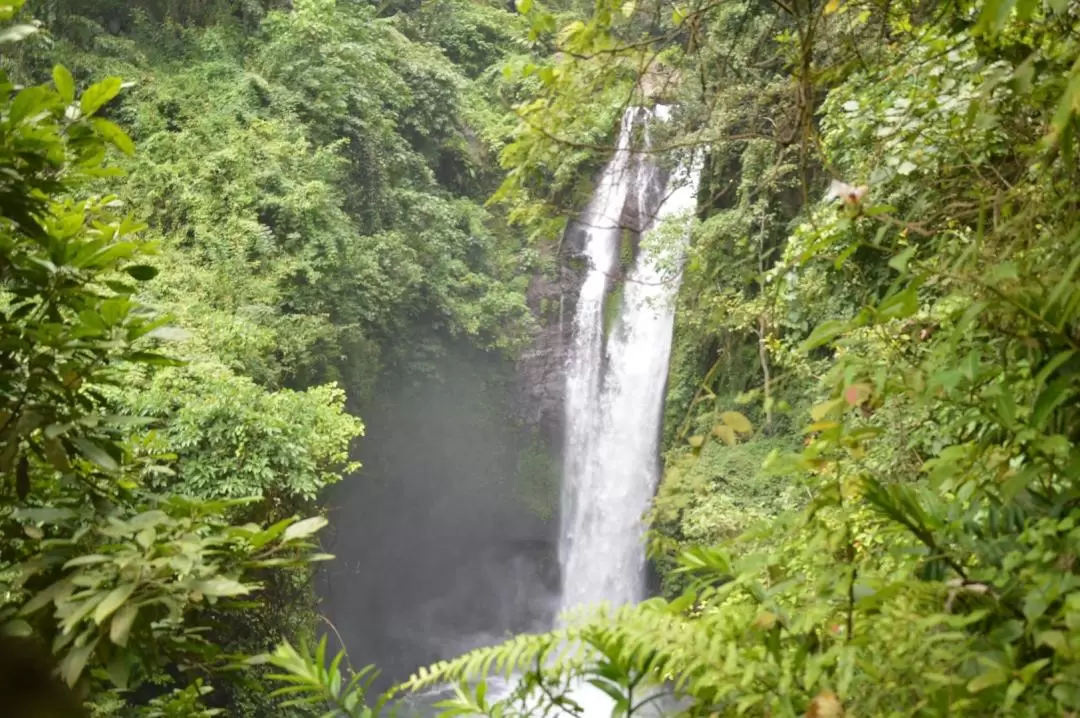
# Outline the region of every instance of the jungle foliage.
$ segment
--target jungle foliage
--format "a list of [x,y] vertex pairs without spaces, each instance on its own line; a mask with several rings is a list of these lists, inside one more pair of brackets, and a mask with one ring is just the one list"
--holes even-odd
[[[0,462],[7,488],[0,506],[4,638],[38,662],[58,661],[56,689],[33,694],[75,715],[84,697],[99,715],[213,715],[223,696],[233,715],[290,710],[365,718],[385,710],[387,699],[449,681],[459,686],[444,713],[506,716],[580,712],[583,685],[607,694],[617,715],[659,706],[688,715],[1070,716],[1080,713],[1079,485],[1080,269],[1077,222],[1080,9],[1065,0],[599,0],[595,3],[519,1],[515,9],[454,0],[421,4],[238,0],[46,0],[17,16],[22,2],[0,0],[6,79],[0,83],[0,288]],[[652,515],[653,551],[668,593],[636,607],[586,612],[549,634],[522,637],[423,670],[388,696],[369,696],[370,674],[315,640],[306,577],[318,490],[352,468],[347,444],[362,428],[343,408],[364,401],[385,366],[423,372],[447,340],[513,350],[529,327],[522,286],[540,253],[521,249],[506,221],[535,239],[556,241],[568,213],[579,207],[626,106],[660,100],[677,108],[653,140],[662,163],[705,157],[697,219],[680,295],[668,406],[666,472]],[[497,672],[516,679],[499,695],[486,679]],[[251,685],[265,677],[279,685],[274,697]]]
[[[205,675],[231,662],[222,645],[207,638],[207,631],[239,610],[239,599],[262,588],[261,573],[271,567],[302,567],[315,558],[310,538],[326,520],[288,516],[271,526],[231,520],[247,502],[156,491],[176,477],[175,466],[155,436],[156,418],[124,411],[114,394],[131,381],[131,373],[178,365],[160,346],[177,338],[180,329],[138,297],[138,286],[158,274],[149,260],[157,246],[138,234],[145,228],[116,196],[96,192],[103,179],[117,175],[107,150],[132,151],[131,139],[101,112],[122,90],[120,78],[108,77],[80,92],[69,70],[57,64],[50,83],[17,89],[5,78],[0,84],[4,172],[0,314],[0,365],[0,467],[5,477],[0,516],[4,538],[0,568],[4,591],[0,610],[7,662],[55,665],[60,684],[54,687],[29,671],[30,680],[13,680],[5,692],[20,715],[78,715],[80,699],[100,704],[141,684],[168,678],[168,671],[192,666]],[[174,703],[199,684],[159,691],[158,705]],[[30,25],[9,25],[8,42],[33,31]],[[10,20],[21,3],[0,4],[0,16]]]
[[31,682],[9,682],[49,715],[307,715],[268,695],[258,657],[284,640],[304,644],[318,629],[310,563],[328,557],[317,552],[321,490],[357,469],[351,442],[364,432],[356,413],[370,399],[379,375],[427,373],[446,346],[456,342],[507,354],[520,345],[531,325],[523,294],[532,260],[485,201],[498,180],[489,155],[499,147],[501,111],[479,78],[506,53],[522,20],[505,8],[449,0],[437,9],[326,0],[37,0],[0,2],[2,221],[0,244],[0,468],[5,488],[0,499],[0,606],[5,658],[39,667]]
[[[666,474],[653,512],[654,554],[666,569],[669,594],[638,607],[583,615],[551,634],[525,637],[420,671],[405,689],[461,680],[458,695],[443,706],[449,714],[534,715],[560,708],[580,714],[583,686],[607,693],[616,715],[650,711],[658,693],[673,699],[666,709],[690,715],[1063,716],[1080,712],[1080,594],[1077,589],[1080,292],[1077,229],[1078,8],[1065,1],[722,0],[702,2],[599,2],[589,9],[522,1],[538,51],[507,71],[538,78],[503,160],[511,169],[498,196],[517,204],[516,218],[539,222],[560,200],[559,172],[601,149],[595,138],[600,117],[609,131],[625,105],[663,99],[677,105],[666,148],[673,163],[695,148],[707,156],[698,217],[681,293],[668,409]],[[496,696],[481,676],[517,674],[513,690]]]

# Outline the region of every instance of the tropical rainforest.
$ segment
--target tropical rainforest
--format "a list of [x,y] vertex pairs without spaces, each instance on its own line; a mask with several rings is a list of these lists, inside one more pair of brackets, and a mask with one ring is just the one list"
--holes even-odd
[[[0,698],[11,716],[371,716],[401,708],[400,696],[450,684],[455,690],[436,710],[447,715],[583,715],[581,685],[606,693],[615,716],[655,711],[701,716],[1080,716],[1080,157],[1080,5],[1064,0],[400,0],[0,0]],[[566,220],[583,209],[628,107],[662,102],[674,108],[651,142],[660,163],[699,158],[702,176],[679,295],[664,417],[663,477],[648,517],[650,558],[661,578],[659,594],[639,605],[586,611],[547,633],[525,635],[420,669],[384,694],[372,689],[372,672],[329,648],[314,586],[328,487],[364,479],[353,449],[381,386],[429,377],[455,347],[513,361],[549,314],[529,305],[530,280],[556,272]],[[508,690],[494,690],[493,676],[513,677]]]

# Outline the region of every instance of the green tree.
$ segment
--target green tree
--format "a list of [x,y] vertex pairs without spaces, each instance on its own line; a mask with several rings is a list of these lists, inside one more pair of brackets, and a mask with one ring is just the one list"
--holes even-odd
[[[118,412],[110,397],[135,369],[180,364],[157,351],[159,343],[175,338],[175,328],[135,297],[138,286],[158,273],[145,259],[157,248],[137,235],[145,226],[126,214],[116,196],[96,194],[102,180],[120,173],[108,160],[109,145],[130,155],[134,145],[122,129],[102,116],[102,109],[121,92],[121,80],[112,76],[78,94],[72,74],[56,65],[51,84],[16,89],[6,78],[0,79],[0,164],[4,169],[0,231],[0,466],[7,489],[0,504],[4,544],[0,554],[0,580],[4,585],[0,614],[5,635],[26,637],[17,650],[53,653],[62,682],[97,702],[147,681],[161,681],[171,669],[183,695],[194,676],[206,677],[232,661],[207,633],[211,613],[240,610],[237,598],[258,592],[257,572],[305,566],[311,559],[311,537],[326,520],[287,518],[268,528],[230,523],[228,516],[251,498],[216,501],[155,494],[153,488],[174,470],[143,431],[155,424],[155,418]],[[14,25],[4,31],[9,42],[32,33],[34,27]],[[0,18],[11,21],[22,2],[0,2]]]

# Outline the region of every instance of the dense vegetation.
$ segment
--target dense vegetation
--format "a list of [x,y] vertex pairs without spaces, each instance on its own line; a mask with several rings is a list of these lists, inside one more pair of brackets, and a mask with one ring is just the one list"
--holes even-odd
[[[532,262],[499,217],[482,206],[498,180],[488,153],[501,142],[502,115],[479,76],[502,57],[520,20],[503,8],[453,3],[400,15],[397,7],[344,2],[53,0],[3,1],[2,68],[3,218],[0,264],[0,467],[6,486],[0,505],[0,616],[15,660],[57,661],[60,680],[99,715],[291,715],[266,689],[258,663],[248,661],[285,640],[307,642],[319,628],[309,564],[321,558],[311,537],[324,523],[318,501],[322,489],[357,470],[350,444],[364,429],[358,417],[380,376],[429,375],[435,359],[456,342],[495,352],[519,347],[531,323],[523,295]],[[27,699],[47,702],[66,694],[48,685]],[[23,690],[17,672],[3,679]]]
[[[1080,308],[1076,135],[1080,98],[1080,9],[1065,0],[598,0],[593,4],[520,0],[516,8],[452,0],[417,5],[319,0],[94,0],[0,1],[6,79],[0,83],[0,311],[0,465],[7,487],[0,506],[3,641],[26,663],[58,661],[58,689],[27,694],[59,715],[84,698],[99,715],[301,714],[370,715],[367,677],[317,641],[309,577],[320,490],[353,469],[348,444],[363,428],[354,416],[385,372],[424,372],[451,341],[513,351],[531,323],[522,297],[529,273],[542,269],[568,213],[579,207],[626,106],[663,100],[676,106],[673,122],[655,132],[661,162],[705,158],[693,243],[682,283],[666,418],[665,476],[651,516],[653,557],[664,573],[665,596],[425,669],[397,692],[462,681],[446,712],[503,716],[571,709],[582,682],[607,693],[623,715],[671,694],[690,715],[1064,716],[1080,713],[1080,595],[1078,591]],[[495,670],[520,676],[509,696],[491,696],[482,677]]]

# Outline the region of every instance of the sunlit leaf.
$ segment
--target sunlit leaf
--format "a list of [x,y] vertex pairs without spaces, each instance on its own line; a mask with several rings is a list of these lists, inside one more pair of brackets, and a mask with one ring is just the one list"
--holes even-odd
[[121,79],[117,77],[110,77],[88,88],[80,99],[80,107],[82,114],[88,116],[92,115],[118,95],[121,89],[122,83]]
[[753,427],[750,421],[741,413],[732,411],[726,411],[720,414],[721,419],[725,424],[738,433],[749,434],[753,432]]
[[214,578],[195,582],[191,588],[207,596],[216,597],[227,597],[232,596],[245,595],[251,592],[252,587],[239,582],[233,579],[222,577]]
[[721,424],[714,427],[712,433],[723,441],[729,446],[734,446],[737,442],[737,438],[735,430],[730,426],[726,424]]
[[135,584],[131,583],[127,583],[116,587],[99,603],[92,616],[95,623],[100,625],[122,605],[132,594],[135,588]]
[[109,142],[126,155],[131,156],[135,154],[135,145],[127,133],[116,124],[102,118],[93,118],[92,123],[96,130],[105,140]]
[[320,516],[316,516],[295,523],[286,528],[282,536],[282,541],[287,542],[311,536],[328,524],[327,518]]
[[56,64],[53,69],[53,78],[56,88],[64,102],[69,104],[74,101],[75,93],[75,82],[70,72],[62,65]]
[[121,646],[126,646],[131,629],[139,611],[139,605],[132,603],[127,603],[120,608],[113,616],[110,625],[110,640],[115,644]]

